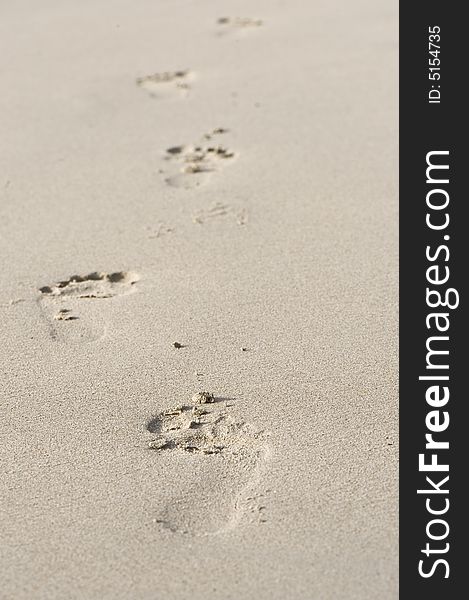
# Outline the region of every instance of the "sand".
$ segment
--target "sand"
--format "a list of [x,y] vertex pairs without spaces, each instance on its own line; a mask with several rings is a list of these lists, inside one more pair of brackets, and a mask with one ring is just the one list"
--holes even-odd
[[397,9],[389,0],[254,0],[85,0],[2,2],[0,28],[2,44],[0,246],[2,259],[1,312],[1,597],[7,599],[319,599],[397,598]]

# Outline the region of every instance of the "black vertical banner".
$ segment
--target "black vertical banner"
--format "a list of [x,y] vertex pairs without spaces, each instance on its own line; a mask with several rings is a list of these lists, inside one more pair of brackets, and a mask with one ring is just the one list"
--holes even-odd
[[466,140],[467,128],[465,89],[468,70],[466,45],[468,37],[463,3],[428,0],[424,2],[401,2],[400,11],[400,353],[400,598],[453,599],[464,597],[469,568],[467,561],[467,517],[466,478],[469,472],[466,462],[469,458],[469,421],[467,407],[469,400],[463,381],[469,369],[469,355],[465,342],[467,329],[466,294],[468,271],[466,264],[469,256],[468,195],[464,182],[468,179]]

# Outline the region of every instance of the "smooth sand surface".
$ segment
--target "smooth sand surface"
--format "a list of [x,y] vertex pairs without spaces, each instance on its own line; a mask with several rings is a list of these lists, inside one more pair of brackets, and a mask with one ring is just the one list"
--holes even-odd
[[[228,599],[388,599],[397,597],[397,11],[391,0],[79,0],[1,2],[0,186],[1,316],[1,599],[15,600]],[[192,397],[202,390],[214,393],[212,397]]]

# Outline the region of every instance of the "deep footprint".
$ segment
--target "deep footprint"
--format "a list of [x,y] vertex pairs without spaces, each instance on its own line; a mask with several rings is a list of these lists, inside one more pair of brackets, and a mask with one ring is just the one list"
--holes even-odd
[[199,144],[185,146],[181,145],[173,146],[167,149],[164,158],[171,166],[173,172],[165,178],[166,183],[171,186],[186,189],[196,188],[208,182],[212,174],[219,171],[233,160],[236,156],[235,152],[222,145],[212,142],[213,137],[228,132],[222,128],[218,128],[203,136],[203,141]]
[[248,424],[236,422],[217,405],[202,405],[180,406],[159,414],[147,423],[147,430],[156,436],[149,443],[149,447],[158,454],[161,466],[167,476],[167,489],[179,490],[158,510],[156,521],[162,528],[175,533],[194,535],[214,535],[229,531],[241,523],[243,518],[253,521],[253,515],[261,521],[260,515],[263,508],[252,498],[260,498],[256,493],[261,473],[269,453],[266,435]]
[[[115,272],[111,273],[93,272],[83,276],[75,275],[65,280],[39,288],[38,302],[42,312],[48,324],[50,335],[55,340],[68,343],[92,342],[102,338],[106,332],[107,319],[109,306],[107,303],[116,297],[132,293],[139,278],[138,274],[127,272]],[[96,303],[97,299],[105,302]]]

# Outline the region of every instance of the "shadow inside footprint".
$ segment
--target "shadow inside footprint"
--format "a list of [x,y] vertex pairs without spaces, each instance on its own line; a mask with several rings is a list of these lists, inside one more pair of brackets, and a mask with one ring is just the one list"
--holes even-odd
[[205,405],[181,406],[165,411],[154,417],[147,423],[147,430],[157,436],[149,443],[149,447],[160,455],[161,466],[168,478],[167,489],[175,491],[160,509],[156,522],[169,531],[194,535],[213,535],[228,531],[236,526],[247,512],[256,515],[257,507],[253,504],[251,491],[257,487],[262,469],[269,453],[269,448],[265,440],[265,435],[250,425],[237,422],[211,403],[210,408]]
[[105,336],[107,318],[106,305],[100,302],[97,306],[94,301],[114,298],[132,293],[139,278],[138,274],[120,271],[111,273],[93,272],[83,276],[75,275],[65,280],[39,288],[38,304],[48,324],[50,335],[55,340],[69,343],[92,342]]

